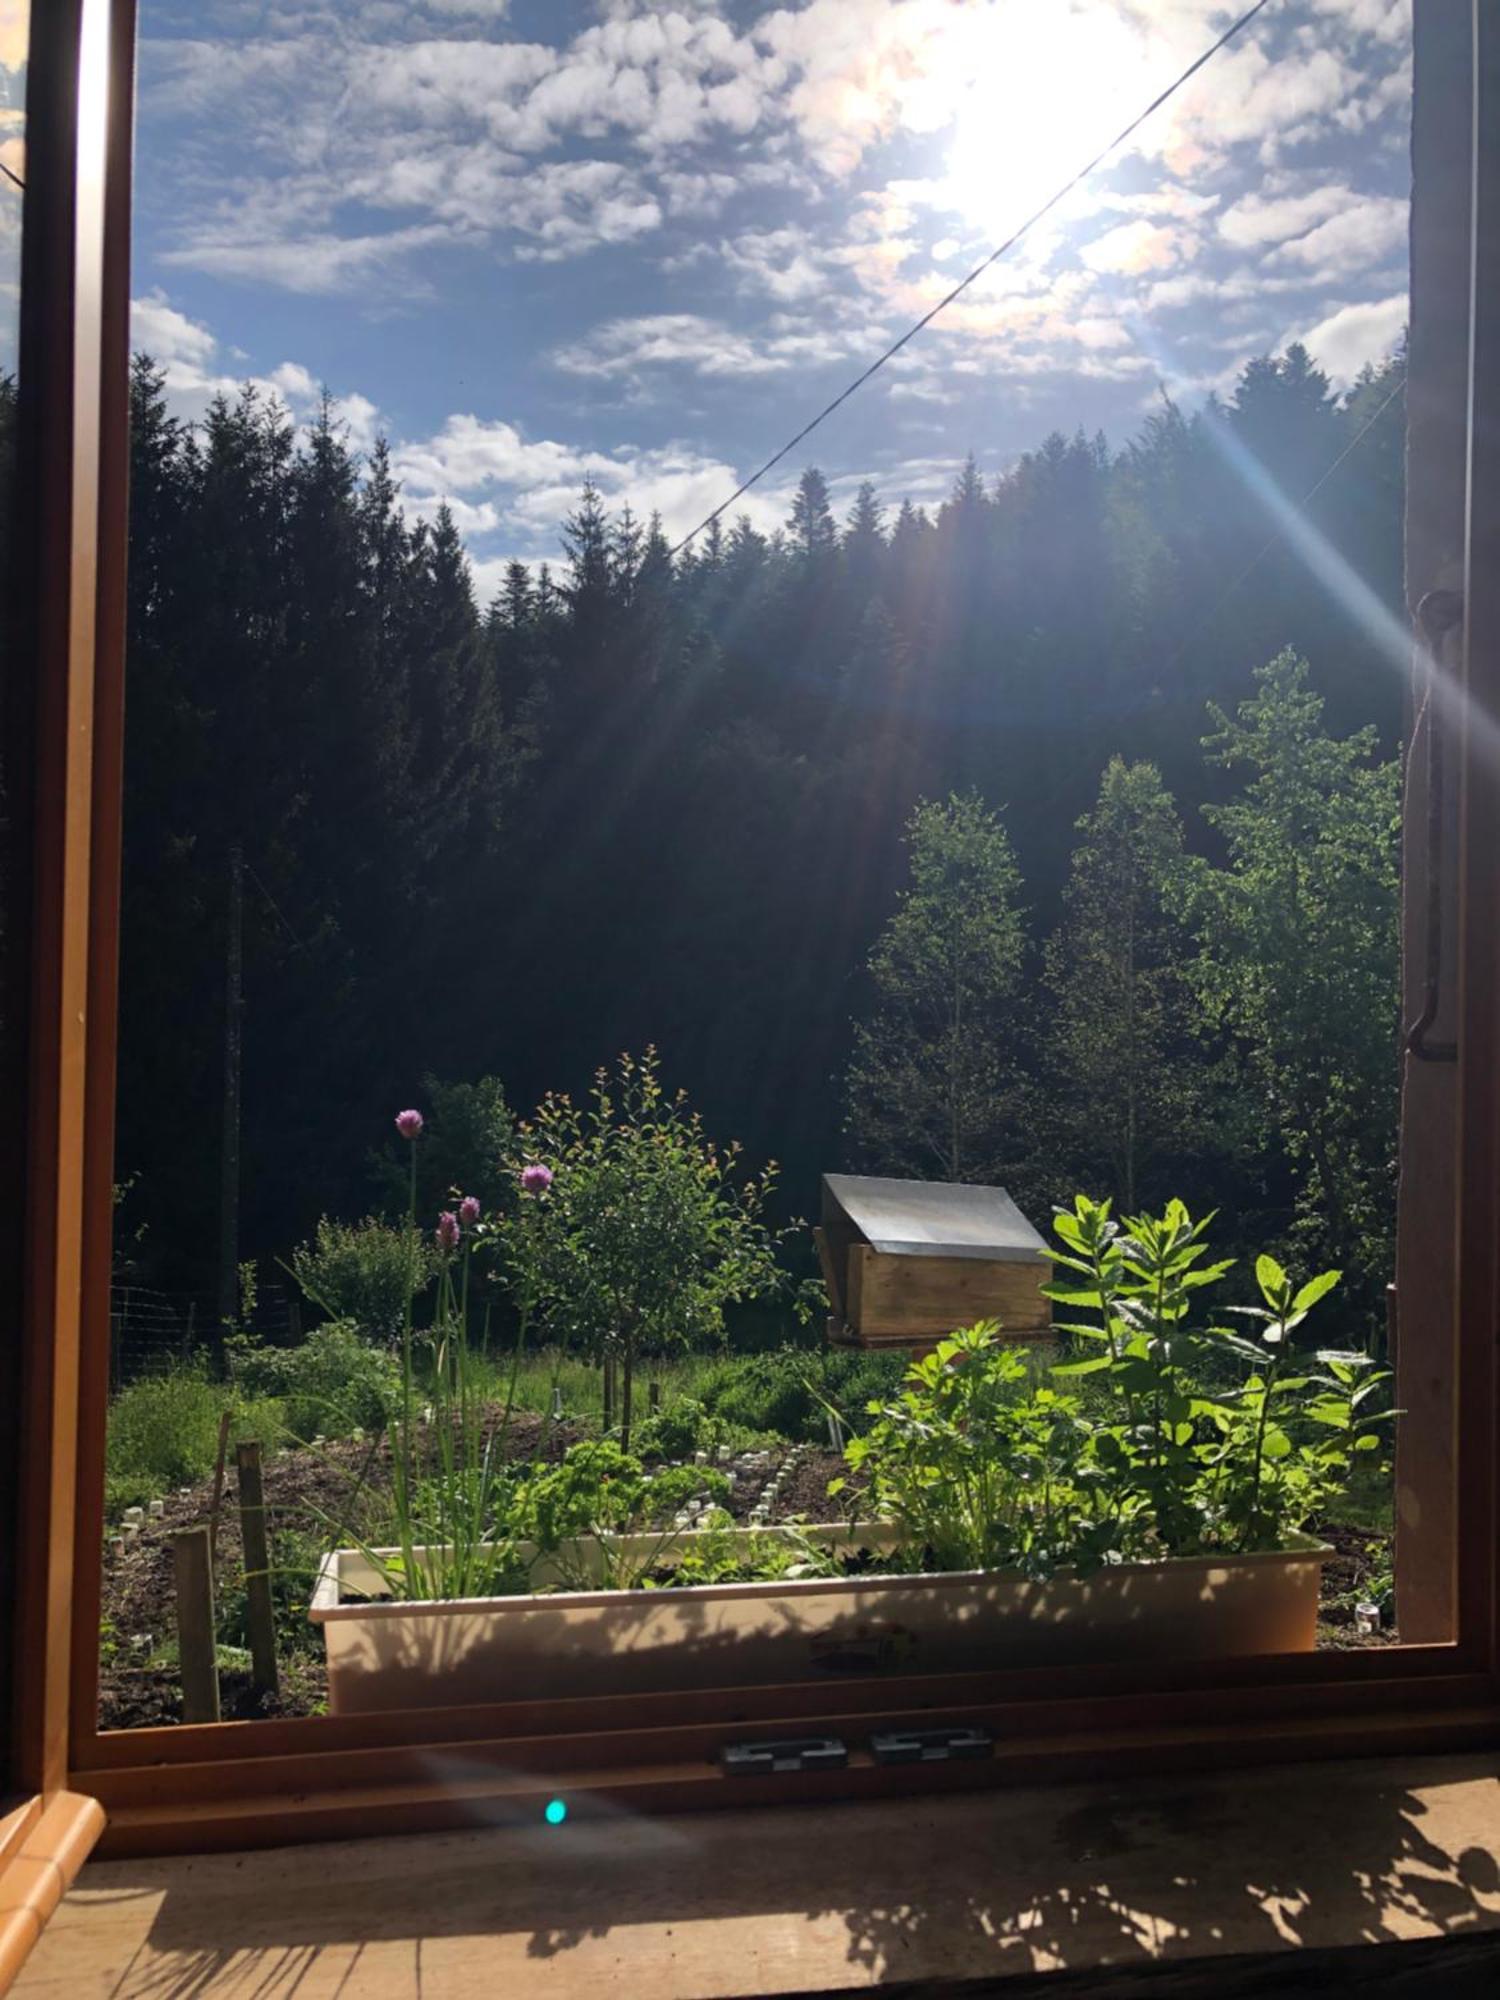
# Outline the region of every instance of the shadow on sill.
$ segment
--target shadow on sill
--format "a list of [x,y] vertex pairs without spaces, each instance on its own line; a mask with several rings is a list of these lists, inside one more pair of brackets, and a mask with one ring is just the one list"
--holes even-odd
[[[1467,1937],[1500,1929],[1500,1759],[1453,1757],[909,1799],[898,1803],[756,1808],[671,1818],[591,1817],[553,1827],[495,1828],[245,1854],[97,1864],[73,1892],[77,1919],[44,1943],[36,1971],[67,1979],[66,1940],[112,1923],[141,1933],[120,1995],[282,1994],[308,1982],[372,1994],[445,1991],[486,1967],[494,1989],[544,1993],[608,1978],[614,1989],[669,2000],[680,1994],[812,1993],[889,1983],[913,1993],[935,1982],[1115,1968],[1145,1973],[1216,1957],[1228,1981],[1236,1958]],[[1340,1990],[1293,1984],[1312,1960],[1289,1960],[1274,1990]],[[1463,1991],[1428,1962],[1425,1992]],[[1126,1979],[1119,1991],[1178,1991]],[[1050,1992],[1090,1992],[1069,1979]],[[1500,1990],[1490,1965],[1483,1990]]]

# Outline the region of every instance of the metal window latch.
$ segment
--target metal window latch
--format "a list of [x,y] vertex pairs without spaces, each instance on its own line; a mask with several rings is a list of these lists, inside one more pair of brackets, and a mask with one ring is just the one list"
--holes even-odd
[[848,1748],[842,1740],[831,1737],[810,1737],[758,1743],[744,1743],[725,1746],[720,1753],[720,1761],[726,1776],[753,1776],[793,1772],[841,1769],[848,1765]]
[[943,1727],[937,1728],[877,1731],[871,1737],[871,1748],[875,1761],[880,1764],[926,1763],[942,1761],[988,1759],[993,1753],[994,1739],[988,1731],[975,1727]]
[[1460,592],[1444,589],[1427,592],[1415,609],[1426,661],[1425,712],[1426,734],[1426,794],[1427,822],[1425,899],[1424,992],[1422,1009],[1403,1037],[1404,1048],[1415,1060],[1454,1063],[1459,1052],[1455,1041],[1434,1042],[1426,1038],[1439,1013],[1442,952],[1442,876],[1444,817],[1443,705],[1438,686],[1438,652],[1446,635],[1462,626],[1465,602]]

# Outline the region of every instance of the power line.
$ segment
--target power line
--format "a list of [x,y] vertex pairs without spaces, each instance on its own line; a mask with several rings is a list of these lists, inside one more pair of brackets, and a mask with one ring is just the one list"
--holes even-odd
[[1089,177],[1210,60],[1244,30],[1271,1],[1257,0],[1073,177],[1042,204],[1018,228],[866,368],[743,483],[669,551],[674,558],[702,531],[726,512],[938,316],[1022,240],[1033,227]]
[[25,181],[1,160],[0,162],[0,170],[15,186],[20,191],[25,192]]
[[246,861],[242,861],[243,868],[260,891],[262,896],[296,948],[305,953],[308,947],[292,927],[269,890],[254,868]]

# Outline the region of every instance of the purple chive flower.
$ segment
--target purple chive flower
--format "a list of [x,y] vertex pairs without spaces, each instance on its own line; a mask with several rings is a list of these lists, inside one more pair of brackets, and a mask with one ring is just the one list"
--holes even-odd
[[424,1122],[421,1112],[415,1109],[405,1109],[397,1115],[394,1122],[400,1136],[410,1141],[417,1139],[423,1130]]
[[460,1227],[457,1215],[450,1211],[445,1211],[440,1214],[435,1233],[439,1248],[445,1252],[451,1252],[457,1247],[460,1237]]
[[471,1228],[479,1221],[481,1213],[481,1205],[477,1197],[467,1196],[460,1202],[458,1210],[458,1219],[464,1227]]
[[520,1177],[521,1187],[526,1193],[539,1194],[545,1192],[550,1186],[554,1177],[551,1169],[542,1163],[532,1163],[523,1168]]

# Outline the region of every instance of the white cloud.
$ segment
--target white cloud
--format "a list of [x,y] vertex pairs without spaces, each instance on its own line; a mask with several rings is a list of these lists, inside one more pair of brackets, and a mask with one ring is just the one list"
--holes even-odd
[[[324,392],[314,375],[303,363],[283,361],[264,374],[228,372],[219,340],[208,327],[179,311],[160,290],[131,300],[130,335],[133,351],[147,353],[162,371],[167,405],[173,415],[189,422],[200,419],[216,396],[235,397],[248,385],[276,401],[301,425],[314,417]],[[380,414],[374,401],[358,392],[330,398],[330,417],[341,428],[351,449],[364,454],[372,447],[380,428]],[[239,358],[237,350],[230,350],[227,359]]]
[[1256,249],[1269,244],[1279,244],[1299,236],[1358,200],[1345,184],[1323,182],[1300,193],[1275,195],[1251,193],[1220,214],[1217,224],[1218,234],[1237,250]]
[[1381,300],[1342,306],[1307,331],[1289,331],[1281,346],[1299,337],[1313,357],[1337,385],[1348,385],[1366,362],[1377,362],[1393,352],[1408,318],[1408,299],[1404,292]]
[[721,323],[691,312],[619,318],[599,325],[578,341],[558,349],[552,359],[569,373],[602,377],[629,375],[646,366],[681,365],[703,374],[733,376],[764,372],[789,365],[787,358],[770,356],[748,337],[734,332]]
[[159,291],[132,300],[130,308],[130,337],[133,348],[147,351],[162,365],[182,364],[200,368],[210,363],[218,347],[217,339],[209,329],[171,306],[164,294]]
[[1086,245],[1081,252],[1083,262],[1092,270],[1102,273],[1132,274],[1168,267],[1179,260],[1183,251],[1183,240],[1178,230],[1139,219],[1118,226]]
[[[486,519],[513,542],[555,546],[558,526],[575,504],[584,479],[590,479],[611,506],[628,502],[643,519],[660,511],[668,536],[682,536],[733,490],[742,475],[730,464],[695,447],[673,443],[649,449],[585,450],[551,439],[528,439],[511,423],[464,413],[450,416],[433,437],[401,445],[393,454],[394,466],[412,510],[430,514],[442,500],[453,507],[492,508]],[[774,492],[747,496],[745,509],[762,529],[775,528],[784,516],[786,495]]]
[[219,236],[205,228],[189,244],[159,252],[159,261],[170,267],[195,269],[216,276],[277,286],[296,293],[325,296],[367,288],[374,277],[389,270],[414,249],[449,240],[452,231],[440,223],[353,237],[324,234],[288,238]]
[[1387,262],[1405,247],[1409,225],[1409,203],[1401,197],[1359,199],[1300,237],[1283,245],[1283,257],[1312,267],[1324,280],[1356,273]]

